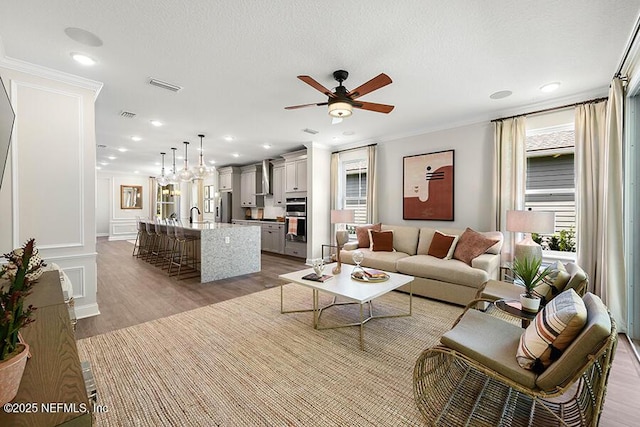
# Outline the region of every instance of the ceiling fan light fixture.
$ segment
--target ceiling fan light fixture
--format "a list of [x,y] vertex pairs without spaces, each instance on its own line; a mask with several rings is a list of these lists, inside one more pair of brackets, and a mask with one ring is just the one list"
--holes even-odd
[[328,111],[329,115],[333,117],[339,118],[343,118],[348,117],[352,114],[352,105],[346,102],[340,101],[329,104]]

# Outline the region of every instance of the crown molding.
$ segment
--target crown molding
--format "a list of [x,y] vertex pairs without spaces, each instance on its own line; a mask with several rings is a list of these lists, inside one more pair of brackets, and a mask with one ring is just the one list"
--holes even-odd
[[64,72],[5,56],[0,49],[0,66],[5,68],[43,78],[56,81],[89,90],[94,93],[94,100],[97,98],[103,86],[103,83]]

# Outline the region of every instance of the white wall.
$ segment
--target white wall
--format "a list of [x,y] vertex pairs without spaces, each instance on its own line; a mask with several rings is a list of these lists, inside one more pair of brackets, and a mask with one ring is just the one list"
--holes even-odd
[[[97,200],[100,211],[97,215],[98,218],[108,217],[108,232],[109,240],[122,240],[135,239],[137,231],[136,217],[149,218],[153,212],[151,205],[150,181],[148,177],[142,176],[135,174],[117,174],[100,172],[98,175],[98,182],[102,184],[98,185]],[[142,186],[142,209],[121,209],[120,198],[120,185],[131,186]],[[96,224],[98,228],[104,228],[103,219],[101,219],[101,223]],[[104,184],[105,180],[109,184]],[[102,211],[106,208],[107,212]]]
[[29,238],[34,237],[41,254],[46,262],[53,262],[61,266],[72,281],[76,315],[80,318],[99,314],[96,298],[97,286],[96,255],[96,220],[95,127],[94,104],[102,84],[7,58],[0,58],[0,72],[6,84],[16,116],[10,154],[0,199],[2,218],[0,225],[0,252],[4,253],[23,244]]
[[[492,177],[493,154],[494,150],[493,127],[490,122],[477,124],[379,143],[377,156],[378,166],[378,195],[379,221],[384,223],[424,227],[472,228],[481,231],[493,230],[493,222],[491,216],[491,207],[493,202]],[[403,220],[402,204],[403,172],[403,157],[441,151],[454,149],[454,221],[429,221]]]
[[110,177],[99,176],[98,174],[96,189],[96,235],[99,237],[108,237],[110,233],[110,213],[111,199],[110,195],[111,181]]

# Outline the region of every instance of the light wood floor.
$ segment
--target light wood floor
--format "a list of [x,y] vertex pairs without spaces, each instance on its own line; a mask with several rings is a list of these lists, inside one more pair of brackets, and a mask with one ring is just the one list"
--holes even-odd
[[[98,302],[101,314],[96,317],[78,320],[76,336],[80,339],[123,328],[262,290],[269,287],[278,285],[277,275],[305,268],[302,260],[262,253],[262,272],[219,281],[214,284],[200,284],[198,279],[177,280],[170,278],[160,269],[131,256],[133,244],[123,241],[109,242],[105,239],[99,239],[97,247],[98,257]],[[607,427],[634,427],[640,425],[640,365],[635,358],[629,343],[621,334],[609,380],[605,404],[600,426]]]

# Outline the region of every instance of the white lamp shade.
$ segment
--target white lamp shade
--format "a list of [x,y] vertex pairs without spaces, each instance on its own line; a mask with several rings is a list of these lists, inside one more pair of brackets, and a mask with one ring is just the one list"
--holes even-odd
[[555,212],[539,211],[525,211],[509,210],[507,213],[507,218],[506,227],[507,231],[515,232],[547,234],[555,232]]
[[329,105],[328,110],[330,116],[335,117],[342,118],[350,116],[352,113],[352,107],[349,103],[345,102],[334,102]]
[[344,224],[353,223],[355,218],[354,211],[352,210],[331,210],[331,224]]

